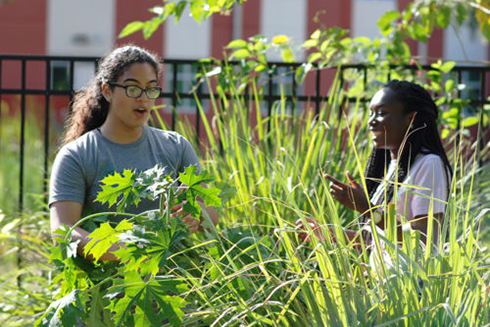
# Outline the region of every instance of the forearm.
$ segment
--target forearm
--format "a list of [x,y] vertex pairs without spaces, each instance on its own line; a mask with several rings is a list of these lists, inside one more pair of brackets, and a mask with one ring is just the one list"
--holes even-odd
[[[84,257],[90,260],[94,260],[94,256],[85,254],[85,249],[87,245],[90,241],[89,232],[82,228],[77,226],[73,230],[71,234],[71,238],[72,242],[78,242],[77,248],[77,252],[79,256]],[[113,244],[110,249],[99,258],[99,260],[108,261],[116,261],[120,260],[112,253],[118,250],[119,246],[117,244]],[[57,243],[56,238],[61,236],[54,233],[52,235],[54,242],[55,246]],[[74,225],[70,226],[70,228]]]

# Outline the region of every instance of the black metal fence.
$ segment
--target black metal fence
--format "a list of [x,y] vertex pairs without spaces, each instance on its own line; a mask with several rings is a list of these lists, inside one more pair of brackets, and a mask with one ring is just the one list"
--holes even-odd
[[[11,179],[18,179],[17,210],[22,211],[24,207],[25,162],[31,158],[26,158],[26,119],[32,115],[30,106],[27,102],[28,97],[36,96],[36,105],[41,108],[42,114],[37,113],[36,120],[42,127],[43,167],[41,168],[43,176],[42,192],[46,197],[50,157],[57,143],[53,142],[53,123],[62,127],[61,118],[67,113],[74,90],[86,83],[96,70],[98,58],[90,57],[40,56],[0,55],[0,147],[11,146],[2,137],[7,124],[18,123],[18,176],[10,176]],[[345,72],[352,70],[360,72],[364,85],[368,85],[369,71],[377,67],[364,65],[348,65],[327,70],[313,70],[303,84],[298,85],[295,78],[296,71],[302,64],[269,63],[272,68],[263,79],[263,96],[264,114],[271,114],[274,102],[285,98],[294,101],[298,107],[307,103],[318,113],[324,101],[328,100],[327,93],[336,73],[340,73],[340,79],[343,84]],[[195,127],[199,136],[200,110],[192,102],[195,96],[189,92],[195,87],[195,75],[202,65],[199,61],[179,60],[165,60],[164,89],[160,99],[167,109],[170,128],[175,129],[176,115],[181,113],[195,116]],[[487,98],[490,85],[490,67],[458,66],[452,70],[458,83],[469,85],[467,89],[461,90],[459,96],[470,99],[470,105],[481,114],[483,106],[490,103]],[[201,85],[196,91],[199,99],[209,99],[213,96]],[[52,103],[53,98],[63,98],[61,109]],[[6,161],[5,152],[0,148],[0,163],[3,167]],[[417,66],[403,66],[403,68],[417,75]],[[282,94],[278,84],[288,85],[286,94]],[[431,66],[423,66],[423,70],[431,70]],[[401,69],[398,65],[391,69]],[[5,194],[4,190],[0,190],[0,194]],[[236,66],[240,63],[230,63]]]

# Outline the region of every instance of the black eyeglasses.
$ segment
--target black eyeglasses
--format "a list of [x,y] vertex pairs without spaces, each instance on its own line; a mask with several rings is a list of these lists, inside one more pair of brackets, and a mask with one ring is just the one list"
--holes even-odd
[[162,89],[160,87],[156,86],[143,89],[141,87],[134,85],[126,85],[115,83],[107,83],[110,84],[108,85],[121,87],[125,89],[126,96],[132,98],[137,98],[141,96],[144,91],[149,99],[154,99],[158,98],[161,93]]

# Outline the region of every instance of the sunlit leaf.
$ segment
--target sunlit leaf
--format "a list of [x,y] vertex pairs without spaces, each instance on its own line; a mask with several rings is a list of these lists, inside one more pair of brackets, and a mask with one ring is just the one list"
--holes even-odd
[[245,59],[251,56],[251,54],[249,50],[247,49],[239,49],[241,50],[234,51],[232,55],[234,57],[239,60]]
[[383,34],[386,35],[392,25],[392,22],[397,19],[401,16],[400,12],[393,10],[394,11],[389,11],[384,14],[378,21],[377,24]]
[[120,33],[118,37],[121,38],[125,37],[138,31],[144,28],[145,24],[144,22],[140,21],[134,21],[126,25]]
[[231,41],[227,46],[227,48],[234,49],[246,48],[248,44],[245,40],[239,39],[238,39]]
[[123,198],[126,198],[129,194],[133,185],[135,176],[134,172],[128,169],[125,169],[122,175],[117,172],[114,173],[114,175],[110,175],[101,180],[101,185],[102,191],[98,193],[97,198],[94,200],[98,202],[104,203],[108,202],[109,206],[114,205],[122,195]]
[[479,121],[478,117],[474,116],[470,117],[468,117],[463,120],[462,123],[463,127],[468,127],[476,125]]
[[436,16],[436,22],[438,27],[441,28],[447,28],[451,20],[451,10],[449,6],[443,5],[438,8],[438,10]]

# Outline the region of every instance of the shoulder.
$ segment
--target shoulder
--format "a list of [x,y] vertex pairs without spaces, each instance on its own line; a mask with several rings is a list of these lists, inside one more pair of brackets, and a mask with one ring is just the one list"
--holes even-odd
[[94,130],[86,133],[80,137],[73,141],[61,147],[61,148],[56,156],[56,159],[66,157],[79,158],[83,158],[95,151],[96,153],[99,148],[100,138],[97,132]]
[[188,142],[183,136],[178,133],[174,131],[169,131],[156,128],[147,126],[147,129],[149,137],[158,141],[163,142],[167,142],[172,143],[176,145],[179,145],[184,143],[188,143]]
[[441,157],[438,155],[431,153],[427,154],[420,154],[416,159],[413,166],[413,169],[423,169],[431,167],[436,168],[442,168],[444,167],[444,163]]

